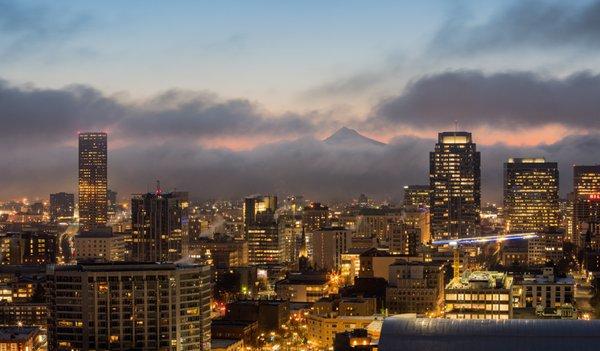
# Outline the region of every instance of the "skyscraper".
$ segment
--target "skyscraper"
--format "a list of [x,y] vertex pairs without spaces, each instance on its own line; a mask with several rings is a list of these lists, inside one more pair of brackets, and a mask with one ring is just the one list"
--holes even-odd
[[509,158],[504,165],[504,210],[507,232],[540,232],[559,225],[559,174],[557,162],[548,162],[543,158]]
[[132,259],[139,262],[174,262],[186,256],[189,248],[188,225],[188,192],[163,193],[159,187],[155,193],[148,193],[134,196],[131,201],[132,235]]
[[480,154],[476,149],[476,145],[472,140],[472,135],[468,132],[443,132],[438,134],[438,142],[435,146],[435,150],[430,153],[430,182],[431,194],[430,201],[431,223],[431,231],[433,240],[474,236],[478,231],[480,220],[480,199],[481,195],[480,162]]
[[584,165],[573,167],[574,173],[574,186],[572,198],[573,204],[573,213],[572,230],[574,243],[581,247],[583,246],[583,235],[589,230],[593,236],[598,236],[600,229],[600,165]]
[[83,230],[89,230],[106,224],[107,218],[107,134],[99,132],[79,133],[79,221]]

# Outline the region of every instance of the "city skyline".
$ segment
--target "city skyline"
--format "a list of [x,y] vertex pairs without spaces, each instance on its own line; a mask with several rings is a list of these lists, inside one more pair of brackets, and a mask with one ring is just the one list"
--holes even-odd
[[[594,67],[598,57],[594,21],[600,12],[598,2],[468,2],[452,5],[436,1],[408,5],[386,2],[367,10],[360,2],[328,2],[315,9],[315,3],[279,5],[273,2],[215,4],[184,2],[170,8],[155,1],[142,8],[140,3],[104,5],[56,3],[43,5],[27,2],[2,2],[0,21],[5,40],[0,43],[0,91],[1,147],[12,150],[0,158],[10,169],[1,176],[0,200],[22,197],[41,198],[58,191],[72,192],[74,135],[83,131],[103,131],[110,134],[111,185],[122,194],[141,192],[160,177],[173,187],[189,189],[193,198],[237,198],[253,193],[301,193],[325,199],[345,199],[350,191],[378,198],[400,198],[402,185],[421,183],[427,175],[427,159],[419,156],[429,151],[437,132],[458,128],[472,133],[482,152],[482,201],[501,202],[503,161],[510,157],[542,157],[558,163],[562,174],[572,174],[572,164],[597,164],[593,151],[600,145],[596,86],[600,79]],[[319,143],[344,125],[387,145],[377,149],[354,148],[353,152]],[[572,187],[572,177],[561,177],[561,197]],[[285,21],[291,19],[313,25],[305,31]],[[320,173],[314,165],[329,165],[327,174]],[[267,165],[273,172],[266,174],[256,164]],[[488,42],[499,42],[505,50],[499,51]],[[356,27],[358,20],[375,25]]]

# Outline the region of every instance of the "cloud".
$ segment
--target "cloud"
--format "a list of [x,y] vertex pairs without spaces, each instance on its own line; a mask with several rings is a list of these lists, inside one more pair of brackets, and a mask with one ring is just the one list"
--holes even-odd
[[583,4],[575,2],[517,1],[512,4],[493,14],[487,19],[480,23],[470,23],[466,20],[467,16],[463,11],[451,16],[438,32],[430,44],[432,51],[451,55],[496,52],[503,52],[509,49],[530,48],[546,49],[575,48],[590,50],[600,49],[600,1],[594,1]]
[[[76,192],[77,163],[76,130],[109,130],[109,187],[120,192],[122,200],[133,193],[146,191],[158,179],[169,189],[188,190],[195,199],[220,198],[236,199],[252,193],[303,194],[309,198],[326,202],[354,197],[361,193],[380,199],[400,199],[403,185],[428,183],[429,152],[433,150],[435,139],[402,135],[379,147],[363,147],[365,143],[330,145],[313,136],[320,131],[322,116],[287,114],[273,116],[255,104],[242,99],[222,99],[212,94],[173,90],[144,101],[124,102],[86,86],[73,86],[63,89],[43,89],[15,87],[5,82],[0,85],[0,137],[0,164],[4,165],[0,177],[0,199],[47,197],[49,193],[60,191]],[[516,147],[503,144],[479,145],[482,155],[483,199],[499,202],[502,192],[502,165],[508,157],[539,156],[560,163],[562,194],[571,188],[571,164],[598,164],[597,151],[600,147],[600,132],[590,131],[588,135],[569,136],[551,144],[532,147]],[[263,143],[257,147],[241,150],[218,148],[196,141],[228,138],[265,137],[272,140],[279,135],[287,136],[284,141]],[[479,142],[486,136],[475,133],[475,141]]]
[[431,128],[447,128],[455,120],[470,128],[482,126],[503,129],[526,128],[542,125],[558,124],[571,128],[596,129],[600,128],[600,79],[600,75],[584,72],[580,72],[563,78],[547,77],[527,72],[513,72],[486,74],[479,71],[452,71],[424,76],[409,83],[400,95],[388,98],[375,107],[370,122],[386,125],[406,125]]
[[192,142],[201,139],[221,137],[294,136],[309,134],[315,131],[319,116],[312,114],[304,115],[288,113],[273,116],[256,104],[244,99],[221,99],[214,94],[175,90],[168,91],[145,101],[137,102],[124,102],[116,98],[104,95],[99,91],[87,86],[75,85],[60,89],[43,89],[28,87],[16,87],[0,80],[0,137],[4,142],[14,144],[62,143],[67,142],[79,131],[92,130],[102,130],[109,131],[112,137],[120,141],[127,142],[150,140],[174,140]]

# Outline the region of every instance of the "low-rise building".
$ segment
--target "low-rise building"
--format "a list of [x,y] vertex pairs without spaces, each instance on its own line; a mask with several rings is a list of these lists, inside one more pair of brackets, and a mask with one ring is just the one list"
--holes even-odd
[[109,230],[102,231],[89,231],[78,233],[74,238],[75,256],[78,261],[92,260],[101,260],[109,262],[115,262],[124,261],[126,252],[124,236],[116,234]]
[[314,302],[329,294],[330,288],[329,278],[326,274],[318,273],[290,273],[286,278],[275,283],[275,290],[278,298],[291,301],[289,302]]
[[35,327],[16,325],[11,326],[0,326],[0,350],[5,351],[32,351],[41,350],[45,339],[42,334],[39,327]]
[[513,278],[505,273],[490,271],[477,271],[470,273],[468,272],[458,279],[453,280],[445,287],[445,314],[446,318],[455,319],[508,319],[512,318],[512,305],[513,299],[512,294]]
[[323,315],[311,314],[307,315],[307,338],[309,343],[319,348],[328,348],[332,347],[337,333],[341,333],[347,331],[351,331],[355,329],[364,329],[376,319],[384,317],[375,315],[363,316],[341,316],[336,313],[332,313]]
[[279,329],[283,324],[287,323],[290,317],[290,310],[289,301],[285,300],[239,300],[228,304],[225,319],[240,321],[258,321],[259,332],[267,332]]
[[377,310],[377,303],[376,298],[358,297],[326,297],[314,302],[311,313],[319,315],[323,315],[332,313],[336,313],[340,316],[366,316],[375,314]]
[[234,339],[243,340],[245,345],[254,345],[259,334],[258,321],[243,321],[224,319],[213,319],[211,325],[211,337],[219,339]]
[[211,351],[241,351],[245,350],[244,344],[243,340],[239,339],[219,339],[213,338],[211,341]]
[[555,276],[554,271],[552,267],[544,267],[541,274],[526,274],[514,277],[513,288],[514,308],[536,308],[539,306],[543,308],[559,308],[567,304],[574,305],[574,298],[575,282],[572,276],[561,278]]
[[360,256],[360,268],[359,277],[363,278],[383,278],[387,280],[389,277],[389,268],[396,260],[400,259],[421,261],[422,257],[411,257],[409,256],[392,254],[387,250],[377,248],[373,248],[364,252]]
[[386,306],[390,313],[415,313],[422,314],[438,311],[443,301],[444,283],[444,274],[443,265],[431,262],[412,262],[400,260],[390,266],[389,271],[388,287],[386,291]]

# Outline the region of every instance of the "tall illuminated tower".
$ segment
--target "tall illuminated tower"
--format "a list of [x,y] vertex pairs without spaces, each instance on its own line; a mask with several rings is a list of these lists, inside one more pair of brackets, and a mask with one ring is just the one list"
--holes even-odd
[[100,132],[87,132],[79,134],[79,181],[78,185],[79,191],[79,220],[82,230],[88,230],[106,225],[107,219],[107,134]]
[[594,237],[600,236],[600,165],[575,165],[573,168],[574,175],[573,204],[572,224],[573,242],[583,248],[583,236],[589,229]]
[[504,206],[505,220],[508,232],[540,232],[559,225],[559,170],[556,162],[548,162],[543,158],[510,158],[504,165]]
[[435,146],[435,150],[430,153],[430,187],[431,191],[430,200],[431,228],[433,240],[469,237],[477,234],[480,223],[480,201],[481,195],[480,154],[476,149],[476,144],[472,142],[472,136],[470,132],[443,132],[438,134],[438,142]]

